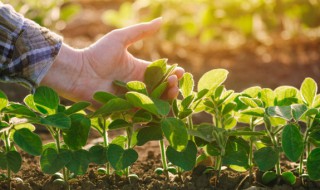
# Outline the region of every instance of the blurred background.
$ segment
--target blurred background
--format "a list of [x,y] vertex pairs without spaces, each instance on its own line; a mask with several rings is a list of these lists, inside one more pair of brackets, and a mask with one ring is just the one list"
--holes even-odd
[[[153,19],[162,16],[164,21],[161,31],[153,37],[137,43],[130,47],[130,52],[137,57],[148,60],[154,60],[167,57],[170,63],[177,63],[187,71],[193,74],[196,81],[207,71],[216,68],[227,68],[230,73],[226,83],[226,88],[240,91],[251,86],[258,85],[264,87],[274,88],[281,85],[291,85],[299,88],[301,83],[305,77],[311,77],[319,82],[320,77],[320,0],[187,0],[138,0],[134,1],[114,0],[6,0],[2,2],[11,4],[17,11],[43,26],[47,27],[63,36],[66,43],[77,48],[86,47],[113,29],[119,28]],[[29,91],[18,85],[0,83],[0,89],[6,92],[11,101],[20,101]]]

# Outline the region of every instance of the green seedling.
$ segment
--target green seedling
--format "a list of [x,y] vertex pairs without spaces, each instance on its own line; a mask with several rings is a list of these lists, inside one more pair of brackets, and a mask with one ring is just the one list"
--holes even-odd
[[[176,65],[168,66],[166,59],[160,59],[150,64],[146,69],[144,82],[136,81],[122,82],[118,80],[114,83],[128,90],[123,94],[118,96],[105,92],[98,92],[94,94],[93,99],[101,103],[100,107],[88,117],[83,110],[91,104],[87,102],[78,102],[68,107],[60,104],[60,99],[56,92],[50,88],[42,86],[36,89],[34,94],[25,97],[24,102],[27,106],[14,102],[10,102],[4,93],[0,91],[0,138],[4,146],[0,148],[0,168],[8,171],[0,177],[11,180],[11,172],[19,172],[23,160],[16,148],[35,156],[40,156],[40,167],[44,173],[51,174],[52,183],[62,188],[68,187],[68,179],[86,173],[89,163],[93,163],[106,166],[97,170],[100,175],[110,175],[111,166],[117,175],[124,175],[130,180],[139,179],[137,175],[130,173],[130,168],[138,158],[138,153],[134,150],[135,146],[141,146],[150,141],[159,141],[161,155],[162,167],[155,170],[156,174],[164,174],[169,180],[169,174],[178,175],[182,180],[183,172],[193,170],[195,165],[202,164],[206,159],[210,158],[204,173],[216,172],[218,176],[222,168],[226,166],[236,171],[243,172],[248,170],[252,182],[254,166],[265,172],[262,178],[263,184],[269,184],[276,180],[281,180],[291,185],[296,183],[295,173],[288,171],[282,172],[280,166],[280,158],[284,154],[290,162],[299,162],[299,167],[293,169],[299,172],[300,177],[307,177],[311,180],[320,180],[320,149],[320,96],[317,92],[317,83],[309,77],[304,80],[299,90],[289,86],[282,86],[273,90],[265,88],[253,87],[244,90],[240,93],[236,93],[232,90],[227,90],[223,84],[227,77],[228,71],[221,69],[214,69],[204,74],[200,79],[197,85],[197,92],[194,92],[194,85],[193,76],[186,72],[179,82],[181,97],[170,102],[160,99],[168,86],[167,79],[174,71]],[[51,134],[54,142],[43,145],[39,136],[34,133],[35,128],[33,124],[39,124],[47,128]],[[87,144],[88,134],[91,127],[99,132],[103,139],[103,143],[92,146],[88,151],[83,148]],[[208,112],[212,117],[212,122],[196,124],[191,120],[194,113]],[[108,133],[112,130],[125,130],[126,136],[117,136],[109,142]],[[264,128],[260,130],[256,129],[259,125]],[[197,157],[200,147],[202,154]],[[244,128],[237,123],[245,123]]]
[[58,94],[50,88],[42,86],[35,90],[34,95],[28,95],[24,100],[25,104],[37,115],[29,119],[35,123],[40,124],[46,127],[54,139],[54,143],[45,144],[41,153],[40,164],[41,168],[44,173],[53,174],[61,170],[63,171],[63,180],[67,182],[72,173],[74,175],[83,175],[86,171],[90,162],[89,157],[89,152],[81,148],[86,145],[90,127],[90,121],[82,110],[91,105],[87,102],[78,102],[69,107],[66,107],[60,104],[60,100]]
[[3,141],[4,147],[0,147],[0,168],[8,171],[5,178],[9,179],[9,189],[11,189],[11,172],[17,173],[20,169],[22,164],[22,159],[20,154],[15,147],[17,146],[26,152],[32,155],[37,156],[41,154],[42,148],[42,142],[39,136],[32,132],[35,130],[35,126],[29,123],[29,121],[25,119],[21,119],[21,117],[25,116],[29,117],[30,115],[33,116],[32,111],[22,105],[17,103],[13,103],[9,102],[5,94],[0,90],[0,140]]

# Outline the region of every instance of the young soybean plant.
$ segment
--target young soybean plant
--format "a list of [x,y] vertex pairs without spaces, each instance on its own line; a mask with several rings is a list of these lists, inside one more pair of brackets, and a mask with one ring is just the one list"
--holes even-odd
[[[181,172],[192,169],[195,163],[197,150],[196,146],[192,141],[188,141],[188,137],[186,125],[183,121],[175,117],[169,117],[170,108],[170,104],[166,101],[159,99],[167,87],[167,79],[175,69],[176,65],[167,66],[167,60],[162,59],[154,62],[147,67],[144,77],[145,83],[137,81],[130,81],[125,86],[129,91],[125,94],[126,100],[132,104],[136,109],[131,115],[131,119],[127,120],[130,126],[139,124],[142,127],[134,132],[136,135],[136,145],[140,146],[146,143],[146,142],[154,140],[159,141],[163,168],[156,169],[156,173],[166,175],[168,179],[168,172],[175,174],[181,174]],[[165,146],[163,137],[165,137],[169,144],[167,148]],[[168,160],[173,164],[179,168],[169,167]]]
[[[100,108],[98,108],[91,116],[93,121],[93,126],[102,136],[104,140],[103,145],[98,145],[91,147],[89,151],[94,159],[93,161],[98,164],[106,164],[106,170],[100,169],[100,171],[106,173],[108,176],[110,173],[110,165],[114,168],[117,174],[121,176],[121,175],[125,174],[126,177],[131,178],[138,177],[134,174],[130,174],[129,169],[132,164],[137,160],[138,156],[137,152],[133,149],[134,145],[132,141],[133,135],[133,124],[127,121],[132,111],[132,105],[126,100],[120,96],[118,97],[113,95],[106,92],[96,92],[93,98],[103,104]],[[108,141],[108,131],[113,130],[117,130],[119,129],[126,129],[127,136],[119,136],[114,139],[110,144]]]
[[[250,118],[250,128],[253,129],[257,125],[264,123],[265,127],[265,131],[260,131],[266,134],[258,139],[254,139],[253,143],[255,144],[256,151],[254,151],[253,158],[259,169],[265,172],[262,181],[267,184],[279,177],[291,184],[295,184],[295,178],[292,172],[281,172],[280,161],[282,149],[281,144],[281,135],[284,127],[289,124],[290,117],[280,117],[280,115],[286,115],[288,106],[298,102],[299,102],[298,92],[296,88],[288,86],[281,86],[273,91],[267,88],[263,89],[259,89],[259,91],[250,95],[241,96],[239,99],[241,103],[247,106],[247,107],[241,109],[240,115],[244,118]],[[275,167],[276,172],[268,171]],[[269,159],[265,159],[267,156]]]
[[[194,111],[205,111],[213,116],[213,124],[205,123],[194,126],[194,129],[189,129],[189,134],[197,137],[195,140],[198,141],[198,146],[203,146],[206,153],[211,156],[215,157],[215,161],[214,170],[216,170],[219,176],[223,164],[226,165],[238,171],[244,171],[249,168],[248,164],[249,144],[240,136],[247,135],[245,136],[260,135],[262,133],[246,131],[233,130],[237,123],[234,110],[237,105],[234,99],[238,95],[231,90],[226,90],[222,83],[226,80],[228,73],[225,69],[215,69],[204,74],[200,79],[198,85],[198,92],[192,107]],[[197,140],[198,137],[205,141],[201,141]]]
[[[89,152],[81,148],[86,145],[87,140],[90,127],[90,121],[84,114],[82,110],[88,107],[91,104],[87,102],[78,102],[69,107],[66,107],[60,104],[60,100],[58,94],[52,89],[48,87],[42,86],[36,89],[34,94],[28,95],[24,100],[25,104],[36,113],[36,116],[31,119],[33,123],[41,124],[47,128],[55,142],[44,145],[43,148],[40,159],[40,165],[43,172],[49,174],[54,174],[62,169],[63,173],[62,176],[58,174],[53,178],[57,178],[54,182],[66,184],[70,176],[70,172],[74,175],[81,175],[85,173],[88,167],[89,161]],[[64,179],[59,179],[61,176]]]
[[0,149],[0,168],[6,170],[7,170],[7,176],[4,175],[4,177],[9,179],[9,188],[11,189],[10,183],[11,177],[11,172],[17,173],[20,169],[22,163],[22,159],[20,155],[16,149],[15,144],[19,146],[23,150],[28,153],[35,156],[40,155],[42,150],[42,144],[41,140],[39,136],[33,133],[35,127],[31,124],[30,124],[26,118],[32,117],[35,115],[29,109],[22,105],[17,103],[9,102],[5,94],[0,90],[0,140],[4,142],[4,147]]

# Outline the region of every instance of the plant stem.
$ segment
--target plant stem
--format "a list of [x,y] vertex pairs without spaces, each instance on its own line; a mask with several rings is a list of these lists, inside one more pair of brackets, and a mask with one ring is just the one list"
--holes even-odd
[[[60,130],[56,130],[58,131],[54,132],[53,128],[49,127],[52,132],[53,132],[54,138],[56,142],[56,144],[58,155],[61,151],[60,136]],[[66,182],[68,181],[68,177],[69,177],[67,174],[65,167],[62,168],[64,180]]]
[[[5,150],[7,154],[10,150],[10,145],[9,136],[8,132],[4,132],[5,144]],[[11,170],[10,170],[8,162],[7,163],[7,172],[8,182],[9,190],[11,190]]]
[[217,173],[217,181],[219,181],[221,171],[222,161],[222,156],[220,155],[218,156],[216,156],[215,170],[219,171]]
[[[249,157],[248,161],[249,167],[249,180],[251,184],[253,177],[253,170],[252,172],[253,168],[253,140],[250,136],[250,140],[249,144],[250,148],[249,153]],[[254,120],[252,117],[250,120],[250,130],[254,132],[254,123],[253,125]]]
[[280,151],[278,149],[279,146],[277,145],[279,144],[277,140],[275,135],[271,132],[271,126],[267,123],[269,122],[265,122],[266,129],[267,133],[271,140],[275,150],[277,151],[278,155],[278,157],[277,162],[275,167],[276,171],[277,176],[278,175],[281,175],[280,158]]
[[[131,147],[132,129],[133,131],[132,127],[128,127],[126,128],[127,134],[127,149],[130,149]],[[129,166],[125,169],[126,177],[129,178],[129,172],[130,166]]]
[[[108,139],[108,134],[107,130],[104,130],[103,136],[104,142],[104,147],[107,148],[109,144]],[[110,175],[110,164],[107,160],[106,167],[106,174],[109,175]]]
[[163,168],[165,176],[166,174],[167,179],[169,179],[168,172],[167,159],[165,153],[165,146],[163,140],[161,140],[159,141],[160,145],[161,157]]
[[[309,117],[307,119],[307,124],[306,128],[307,127],[304,133],[303,142],[304,149],[305,151],[306,157],[308,157],[310,150],[310,143],[307,143],[308,136],[309,130],[311,126],[311,121]],[[303,173],[303,167],[304,153],[303,153],[300,158],[299,169],[299,175],[301,176]]]
[[[188,116],[188,125],[189,129],[193,130],[192,129],[195,127],[193,125],[192,116]],[[190,135],[189,136],[189,140],[193,141],[194,143],[195,141],[195,140],[194,136]]]

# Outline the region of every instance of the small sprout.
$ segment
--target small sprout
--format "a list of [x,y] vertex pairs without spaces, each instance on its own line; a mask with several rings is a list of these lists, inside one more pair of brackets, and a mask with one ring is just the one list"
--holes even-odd
[[156,168],[155,171],[156,174],[159,175],[163,174],[164,171],[163,168]]
[[262,177],[262,183],[267,185],[268,184],[275,180],[277,177],[276,173],[272,171],[268,171],[264,173]]
[[168,169],[167,169],[169,173],[173,174],[174,175],[178,174],[177,168],[172,166],[173,167],[168,167]]
[[98,170],[97,170],[99,175],[105,175],[107,172],[105,168],[98,168]]
[[57,172],[51,176],[51,180],[53,181],[57,179],[63,179],[63,174],[59,173],[61,172]]

